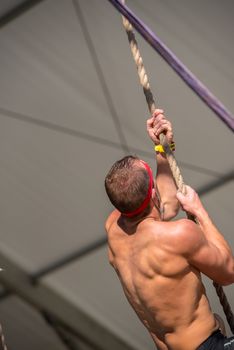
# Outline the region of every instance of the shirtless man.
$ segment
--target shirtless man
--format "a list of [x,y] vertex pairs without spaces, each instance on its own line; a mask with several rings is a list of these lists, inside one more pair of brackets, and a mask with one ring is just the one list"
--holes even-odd
[[[157,164],[157,175],[154,181],[149,165],[136,157],[128,156],[114,164],[105,179],[105,187],[110,200],[116,209],[111,213],[106,222],[106,230],[108,235],[109,253],[109,259],[111,264],[117,272],[125,294],[129,302],[142,322],[148,330],[159,350],[234,349],[234,337],[228,339],[221,334],[217,320],[211,310],[201,279],[200,271],[216,282],[222,285],[227,285],[234,282],[234,260],[230,247],[221,234],[211,221],[198,196],[194,190],[187,186],[187,192],[185,196],[177,191],[164,153],[156,152]],[[147,122],[147,131],[154,144],[159,145],[159,135],[163,131],[170,145],[173,139],[173,131],[170,123],[165,117],[162,110],[156,110],[153,116]],[[198,218],[199,225],[187,219],[168,222],[177,215],[180,206]]]

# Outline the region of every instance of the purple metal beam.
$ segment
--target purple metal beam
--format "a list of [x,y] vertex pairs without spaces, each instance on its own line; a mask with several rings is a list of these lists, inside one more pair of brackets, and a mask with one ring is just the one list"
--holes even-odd
[[190,71],[188,69],[176,56],[155,34],[151,29],[147,26],[125,5],[119,0],[108,0],[122,15],[126,17],[133,26],[142,36],[162,57],[177,73],[194,92],[206,103],[227,126],[234,132],[234,118],[230,111],[228,111],[224,105],[218,100],[198,78]]

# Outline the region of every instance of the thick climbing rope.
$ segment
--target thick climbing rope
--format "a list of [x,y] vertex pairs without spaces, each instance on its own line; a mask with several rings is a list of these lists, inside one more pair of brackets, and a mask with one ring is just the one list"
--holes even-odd
[[161,56],[169,65],[184,81],[203,101],[210,109],[214,111],[217,116],[234,132],[234,117],[231,113],[209,90],[176,56],[156,35],[152,30],[148,27],[120,0],[107,0],[121,13],[125,16],[134,27],[142,36]]
[[[139,50],[138,46],[133,30],[132,26],[128,19],[122,16],[123,20],[123,24],[127,34],[129,42],[133,57],[137,67],[137,70],[147,103],[150,114],[152,115],[156,108],[153,95],[151,90],[147,73],[143,64],[143,60]],[[160,136],[160,141],[164,148],[167,159],[169,164],[176,184],[179,190],[185,195],[186,189],[181,172],[178,166],[174,155],[170,148],[170,147],[166,140],[165,136],[162,133]],[[215,288],[224,312],[226,316],[227,321],[233,334],[234,334],[234,317],[230,305],[224,292],[222,286],[221,286],[215,282],[212,282]],[[189,218],[196,222],[196,218],[187,213],[188,218]],[[124,3],[124,0],[121,1]]]
[[5,342],[5,338],[3,332],[3,330],[1,324],[0,325],[0,350],[7,350],[7,347]]

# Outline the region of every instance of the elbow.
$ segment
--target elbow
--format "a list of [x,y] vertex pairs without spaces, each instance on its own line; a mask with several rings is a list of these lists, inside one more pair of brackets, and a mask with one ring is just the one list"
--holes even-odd
[[226,286],[230,285],[234,283],[234,276],[222,276],[222,278],[215,278],[214,277],[213,282],[221,286]]
[[234,277],[230,278],[227,278],[227,279],[220,281],[222,282],[216,282],[222,286],[226,286],[230,285],[234,283]]
[[229,272],[226,285],[230,285],[230,284],[234,283],[234,260],[231,252],[227,260],[228,272]]
[[172,203],[167,202],[163,204],[163,208],[162,219],[164,221],[169,221],[176,217],[179,211],[180,207],[178,202],[170,202]]
[[227,279],[226,277],[224,281],[221,282],[223,283],[219,283],[223,286],[227,286],[230,285],[234,283],[234,272],[233,274],[227,277]]
[[227,268],[226,273],[220,284],[223,286],[227,286],[230,285],[234,283],[234,260],[232,256],[229,256],[227,259],[226,266]]
[[162,219],[164,221],[169,221],[176,217],[177,215],[178,214],[174,211],[170,210],[170,211],[163,212]]

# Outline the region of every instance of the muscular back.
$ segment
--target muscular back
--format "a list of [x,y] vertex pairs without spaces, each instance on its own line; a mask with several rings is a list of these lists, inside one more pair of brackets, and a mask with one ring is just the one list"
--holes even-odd
[[188,264],[186,258],[182,256],[177,238],[178,227],[180,221],[169,223],[156,221],[152,218],[147,218],[137,224],[130,227],[126,225],[117,212],[114,212],[107,222],[107,226],[109,249],[109,258],[118,275],[125,294],[138,316],[150,333],[155,343],[160,350],[194,350],[217,328],[215,320],[208,303],[198,270]]

